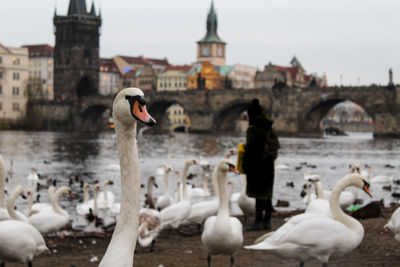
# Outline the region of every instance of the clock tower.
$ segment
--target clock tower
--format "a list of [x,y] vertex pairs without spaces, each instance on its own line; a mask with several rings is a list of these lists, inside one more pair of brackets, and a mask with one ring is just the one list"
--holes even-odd
[[204,38],[203,38],[197,42],[197,62],[210,62],[214,65],[220,66],[225,64],[225,49],[226,43],[220,39],[217,33],[217,16],[214,9],[214,4],[212,0],[211,7],[207,19],[207,32]]

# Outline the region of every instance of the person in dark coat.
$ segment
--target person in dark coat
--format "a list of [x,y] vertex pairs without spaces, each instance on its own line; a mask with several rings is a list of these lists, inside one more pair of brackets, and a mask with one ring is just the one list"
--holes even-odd
[[243,169],[246,174],[247,183],[246,192],[247,195],[256,199],[256,216],[254,224],[248,227],[247,230],[256,230],[271,229],[270,221],[271,219],[274,176],[274,161],[277,155],[270,156],[265,150],[266,148],[267,139],[275,141],[275,149],[276,154],[279,147],[279,141],[275,132],[272,128],[273,120],[267,117],[263,112],[258,99],[254,99],[248,108],[249,124],[246,134],[246,138],[245,151],[243,159]]

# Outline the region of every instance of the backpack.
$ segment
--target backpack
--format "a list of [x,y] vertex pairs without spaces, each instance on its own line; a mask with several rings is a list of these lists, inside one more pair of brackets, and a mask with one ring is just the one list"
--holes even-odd
[[274,160],[276,159],[278,155],[278,151],[280,147],[280,144],[277,136],[274,130],[272,128],[267,132],[266,136],[266,140],[262,154],[263,159]]

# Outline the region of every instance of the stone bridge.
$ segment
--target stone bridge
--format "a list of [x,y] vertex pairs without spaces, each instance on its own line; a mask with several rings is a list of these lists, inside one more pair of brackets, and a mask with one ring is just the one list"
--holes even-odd
[[[198,90],[166,92],[145,92],[149,112],[158,122],[154,128],[155,132],[165,132],[169,128],[166,110],[170,105],[177,103],[182,106],[191,118],[191,132],[231,132],[235,130],[235,123],[240,114],[244,111],[253,98],[258,98],[266,111],[273,117],[276,130],[282,134],[311,136],[323,134],[319,124],[326,114],[337,104],[343,101],[349,100],[361,106],[374,121],[374,136],[379,137],[389,136],[400,137],[400,88],[393,88],[374,86],[368,87],[339,87],[317,88],[297,88],[226,90]],[[89,96],[80,99],[79,103],[75,107],[75,121],[79,124],[86,122],[98,120],[108,109],[110,115],[114,97],[96,96]]]

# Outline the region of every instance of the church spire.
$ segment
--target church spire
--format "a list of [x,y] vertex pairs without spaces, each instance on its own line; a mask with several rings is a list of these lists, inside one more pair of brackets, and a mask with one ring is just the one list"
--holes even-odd
[[92,2],[90,13],[90,15],[95,16],[96,16],[95,8],[94,4],[94,0]]
[[69,8],[68,11],[68,15],[87,15],[86,3],[85,0],[70,0]]
[[224,44],[225,42],[221,40],[217,33],[217,27],[218,25],[217,20],[217,16],[214,7],[214,1],[212,0],[211,3],[211,7],[207,17],[207,32],[205,37],[199,41],[197,42],[208,43],[222,43]]

